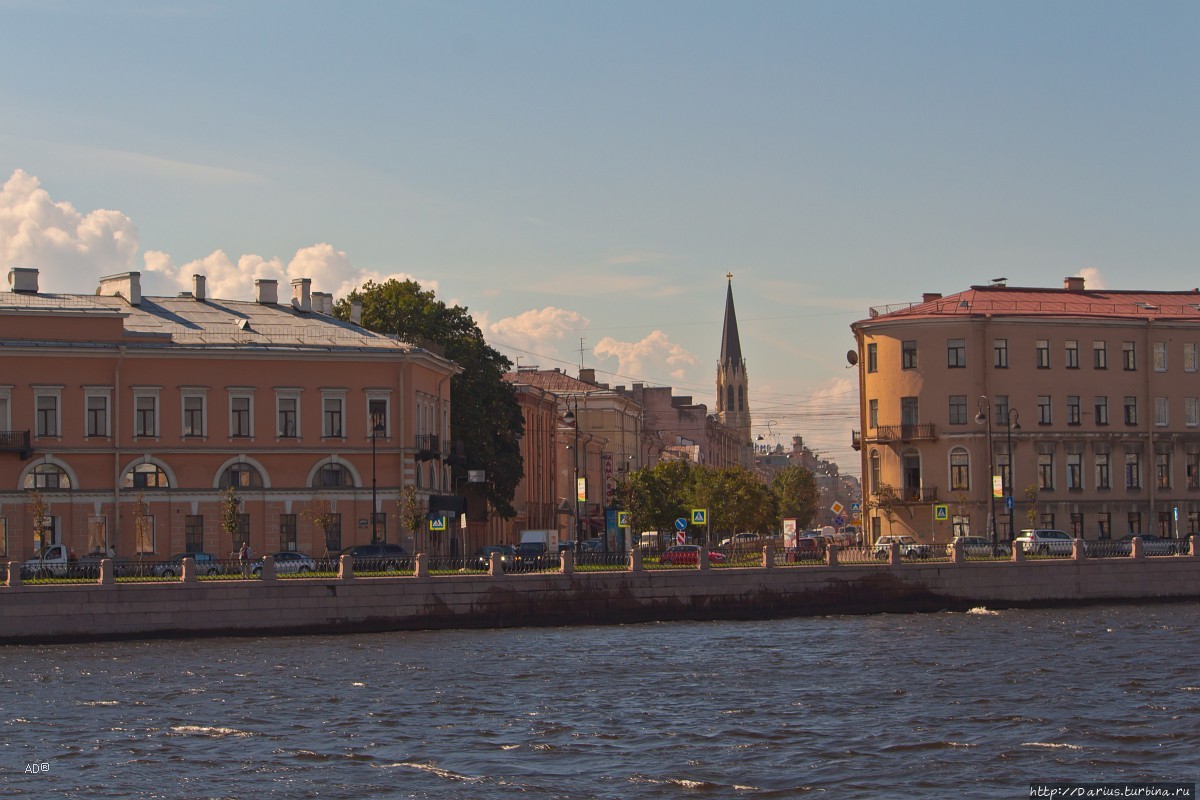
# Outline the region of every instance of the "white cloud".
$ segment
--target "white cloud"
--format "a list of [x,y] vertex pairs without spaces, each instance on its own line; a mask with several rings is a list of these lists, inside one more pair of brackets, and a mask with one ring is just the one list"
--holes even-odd
[[1088,267],[1079,270],[1077,274],[1085,279],[1085,289],[1103,290],[1107,288],[1099,270],[1095,268]]
[[[616,373],[622,377],[635,378],[664,374],[677,381],[682,381],[685,377],[687,368],[698,363],[697,357],[678,344],[672,343],[667,334],[660,330],[655,330],[638,342],[622,342],[610,337],[603,338],[595,346],[593,352],[597,359],[617,358],[618,362]],[[669,383],[654,379],[655,383]]]
[[120,212],[104,209],[82,213],[66,202],[55,202],[35,177],[18,168],[0,189],[0,268],[27,267],[38,269],[40,288],[45,291],[78,291],[79,275],[87,275],[90,283],[100,276],[133,269],[138,248],[138,231],[130,218]]
[[513,317],[503,318],[492,324],[480,323],[481,329],[503,340],[503,344],[509,347],[538,353],[548,350],[555,350],[568,336],[588,327],[590,321],[577,312],[548,306],[540,309],[531,309]]

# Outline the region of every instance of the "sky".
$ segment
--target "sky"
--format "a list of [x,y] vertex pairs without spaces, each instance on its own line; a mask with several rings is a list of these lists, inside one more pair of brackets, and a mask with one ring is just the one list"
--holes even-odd
[[0,268],[36,267],[45,292],[92,293],[102,275],[139,269],[145,294],[176,294],[202,272],[214,298],[251,299],[254,278],[312,277],[314,289],[342,297],[365,282],[408,277],[469,310],[491,344],[523,367],[594,368],[603,383],[667,385],[713,407],[727,273],[731,273],[755,429],[766,444],[788,444],[794,435],[853,475],[861,471],[850,433],[859,427],[856,376],[846,363],[853,323],[875,306],[919,300],[923,291],[950,293],[1005,276],[1010,286],[1055,286],[1080,273],[1096,288],[1178,290],[1200,284],[1200,2],[870,0],[710,2],[704,0],[289,2],[198,0],[0,0]]

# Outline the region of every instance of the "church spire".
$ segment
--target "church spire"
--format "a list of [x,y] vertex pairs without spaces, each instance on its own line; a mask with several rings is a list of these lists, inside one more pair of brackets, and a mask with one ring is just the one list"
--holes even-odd
[[737,431],[744,444],[750,443],[751,429],[751,419],[748,392],[748,377],[740,343],[732,292],[732,273],[726,273],[728,279],[725,313],[721,345],[721,354],[717,369],[716,390],[716,408],[718,421],[727,427]]

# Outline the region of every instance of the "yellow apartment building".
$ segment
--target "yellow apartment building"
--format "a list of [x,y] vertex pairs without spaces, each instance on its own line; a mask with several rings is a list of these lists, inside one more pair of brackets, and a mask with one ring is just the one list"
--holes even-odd
[[1003,542],[1029,527],[1057,528],[1086,539],[1118,538],[1131,532],[1178,538],[1200,530],[1200,377],[1197,350],[1200,340],[1200,290],[1169,292],[1088,290],[1082,277],[1070,277],[1061,288],[1010,288],[1003,279],[951,295],[926,294],[921,302],[881,308],[851,326],[857,345],[851,356],[859,371],[861,429],[853,434],[853,445],[861,452],[866,524],[873,539],[884,533],[909,533],[926,542],[948,542],[954,534],[993,536]]

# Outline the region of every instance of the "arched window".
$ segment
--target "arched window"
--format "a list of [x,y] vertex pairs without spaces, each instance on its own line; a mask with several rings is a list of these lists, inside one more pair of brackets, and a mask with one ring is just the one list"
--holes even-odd
[[247,462],[237,462],[227,467],[222,473],[219,484],[222,489],[232,486],[238,488],[261,488],[263,484],[262,477],[257,468]]
[[158,465],[150,463],[142,463],[135,466],[125,474],[123,484],[125,488],[169,488],[169,481],[167,475]]
[[869,457],[869,485],[868,490],[871,492],[877,492],[881,484],[880,477],[880,454],[878,450],[871,450]]
[[60,466],[50,463],[43,463],[36,466],[25,475],[24,484],[24,489],[72,489],[69,475]]
[[745,412],[745,391],[744,387],[740,386],[738,388],[738,412]]
[[728,385],[726,391],[726,397],[725,410],[730,412],[734,411],[735,407],[734,403],[735,399],[734,388],[732,385]]
[[950,473],[950,485],[952,490],[959,491],[970,491],[970,458],[967,450],[963,448],[955,448],[950,451],[949,457]]
[[326,463],[315,473],[313,484],[314,488],[329,487],[344,487],[353,485],[352,476],[344,466],[336,463]]

